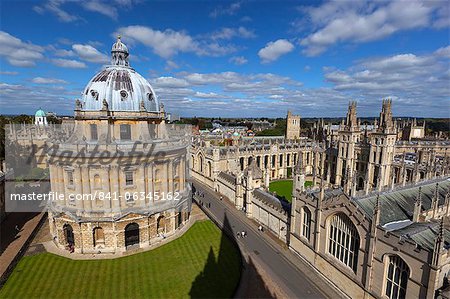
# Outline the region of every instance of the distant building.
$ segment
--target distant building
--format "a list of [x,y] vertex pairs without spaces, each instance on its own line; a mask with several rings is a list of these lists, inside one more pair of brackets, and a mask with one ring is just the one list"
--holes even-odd
[[402,129],[400,132],[401,132],[401,139],[409,141],[419,139],[423,139],[425,136],[425,120],[422,125],[418,125],[416,119],[411,120],[413,121],[409,120],[405,123],[401,125]]
[[47,126],[48,125],[47,121],[47,117],[45,112],[40,108],[40,109],[36,111],[35,116],[35,125],[43,126]]
[[300,116],[298,115],[293,115],[289,110],[287,114],[286,125],[286,139],[297,140],[300,138]]
[[258,121],[260,120],[253,120],[252,122],[251,120],[252,130],[255,132],[259,132],[270,128],[274,126],[273,124],[266,120]]

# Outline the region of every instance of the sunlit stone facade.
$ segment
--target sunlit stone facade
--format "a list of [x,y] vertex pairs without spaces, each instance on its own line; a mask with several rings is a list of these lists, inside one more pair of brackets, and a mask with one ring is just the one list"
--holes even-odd
[[70,249],[80,253],[118,252],[133,248],[140,248],[148,246],[174,233],[189,220],[191,204],[190,188],[187,182],[188,172],[187,152],[189,139],[188,128],[168,125],[164,122],[165,114],[149,83],[128,66],[128,51],[119,38],[112,48],[112,65],[108,66],[91,80],[83,93],[82,99],[76,101],[74,131],[69,138],[54,143],[55,148],[50,152],[47,160],[49,165],[52,191],[64,200],[52,201],[49,207],[50,232],[57,247]]

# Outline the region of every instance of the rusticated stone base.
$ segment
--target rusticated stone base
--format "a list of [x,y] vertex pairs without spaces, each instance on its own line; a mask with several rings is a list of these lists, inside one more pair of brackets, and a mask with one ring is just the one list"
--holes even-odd
[[103,221],[92,221],[84,220],[76,221],[68,215],[64,214],[55,214],[49,211],[49,218],[50,232],[53,238],[53,242],[61,249],[69,249],[69,245],[73,243],[73,248],[76,253],[114,253],[123,252],[128,249],[145,248],[157,241],[173,234],[188,222],[191,214],[186,210],[180,211],[165,211],[151,215],[129,214],[119,220]]

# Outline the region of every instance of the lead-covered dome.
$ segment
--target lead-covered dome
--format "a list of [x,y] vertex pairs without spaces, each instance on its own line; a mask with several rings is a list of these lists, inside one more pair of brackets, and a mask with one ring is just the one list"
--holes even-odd
[[36,111],[35,116],[36,117],[46,117],[46,113],[40,108]]
[[119,36],[117,42],[113,44],[112,51],[111,64],[94,76],[89,82],[84,90],[82,97],[82,110],[88,111],[104,109],[106,103],[109,111],[135,111],[160,112],[160,107],[159,102],[152,87],[149,82],[133,69],[129,66],[128,57],[129,53],[126,45],[122,43]]

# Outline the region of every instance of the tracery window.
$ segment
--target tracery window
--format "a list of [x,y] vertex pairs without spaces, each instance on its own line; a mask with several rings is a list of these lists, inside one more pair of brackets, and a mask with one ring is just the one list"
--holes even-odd
[[358,254],[360,239],[356,228],[349,218],[345,214],[340,213],[333,216],[328,223],[328,253],[333,256],[342,263],[350,268],[356,273],[357,267]]
[[389,257],[387,268],[386,279],[386,283],[385,294],[388,298],[393,299],[399,299],[406,298],[406,293],[407,283],[410,272],[409,268],[405,262],[398,256],[394,255]]

